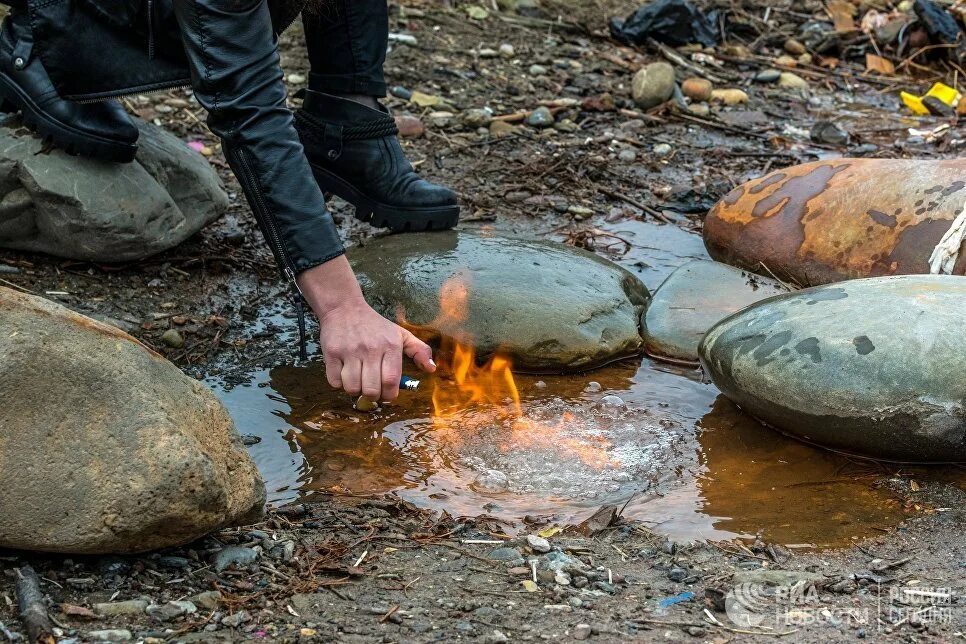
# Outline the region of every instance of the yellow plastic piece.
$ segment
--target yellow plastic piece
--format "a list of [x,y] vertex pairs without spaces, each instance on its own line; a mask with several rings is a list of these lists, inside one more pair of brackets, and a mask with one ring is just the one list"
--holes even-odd
[[962,97],[962,96],[957,90],[942,83],[936,83],[923,98],[928,97],[935,97],[950,107],[954,107]]
[[942,83],[936,83],[924,96],[920,97],[914,95],[903,91],[900,96],[904,103],[914,114],[923,116],[931,114],[929,110],[923,103],[923,99],[927,97],[934,97],[950,107],[955,107],[962,98],[962,94],[955,89]]
[[900,96],[903,102],[910,110],[913,114],[922,116],[929,115],[930,113],[923,103],[921,98],[907,92],[902,92]]

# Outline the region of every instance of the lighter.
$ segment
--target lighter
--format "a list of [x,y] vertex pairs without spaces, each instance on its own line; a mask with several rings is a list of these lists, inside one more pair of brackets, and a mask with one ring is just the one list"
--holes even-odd
[[[354,409],[365,412],[372,412],[379,408],[378,402],[371,400],[362,394],[356,401],[354,405]],[[421,382],[403,374],[400,380],[400,390],[413,391],[417,390]]]

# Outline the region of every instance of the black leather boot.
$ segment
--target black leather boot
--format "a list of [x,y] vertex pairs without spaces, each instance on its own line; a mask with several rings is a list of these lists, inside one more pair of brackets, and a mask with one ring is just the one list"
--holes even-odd
[[406,158],[397,138],[395,122],[386,108],[373,109],[355,101],[304,89],[299,95],[304,99],[302,108],[296,112],[296,125],[317,182],[323,191],[334,193],[356,207],[356,217],[375,226],[397,232],[450,229],[458,223],[459,207],[456,194],[452,190],[420,178]]
[[16,12],[6,18],[0,30],[0,112],[21,112],[24,123],[67,153],[85,156],[106,161],[129,162],[134,159],[139,131],[118,101],[106,101],[84,104],[64,100],[58,94],[40,60],[32,51],[32,36],[26,16]]

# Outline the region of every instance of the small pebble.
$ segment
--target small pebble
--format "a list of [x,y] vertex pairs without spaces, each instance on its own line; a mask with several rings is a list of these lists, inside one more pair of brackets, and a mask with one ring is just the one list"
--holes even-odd
[[174,556],[163,556],[158,559],[159,566],[178,569],[186,568],[190,566],[190,560],[184,557]]
[[579,640],[585,640],[589,638],[592,633],[592,627],[588,624],[579,624],[573,628],[573,635],[574,639]]
[[413,95],[412,91],[409,90],[401,86],[393,86],[390,90],[390,94],[395,97],[400,99],[407,100],[411,99]]
[[506,43],[500,44],[499,51],[500,56],[507,58],[512,58],[515,54],[515,50],[512,44]]
[[150,603],[145,600],[127,600],[125,601],[98,603],[93,604],[94,611],[98,614],[106,617],[144,614]]
[[418,117],[410,115],[396,115],[394,119],[401,138],[417,138],[423,135],[425,131],[425,125]]
[[769,84],[777,82],[780,79],[782,72],[776,69],[767,69],[759,72],[754,78],[755,82]]
[[527,544],[534,552],[541,553],[545,553],[550,552],[551,546],[548,540],[537,535],[527,535]]
[[637,157],[636,153],[633,149],[625,148],[618,153],[618,159],[622,162],[627,163],[631,163],[635,161]]
[[722,102],[726,105],[735,105],[747,103],[749,99],[748,94],[742,90],[732,88],[730,89],[717,89],[712,91],[712,101]]
[[699,102],[705,102],[710,100],[713,89],[712,83],[706,79],[698,78],[692,78],[687,80],[682,84],[681,89],[683,94],[694,101]]
[[547,68],[538,64],[534,64],[529,67],[528,72],[531,76],[543,76],[547,74]]
[[517,549],[509,547],[500,547],[502,548],[497,548],[488,553],[487,558],[492,560],[514,562],[514,565],[522,565],[523,561],[522,554]]
[[252,618],[248,611],[243,610],[233,614],[223,617],[221,621],[221,624],[230,628],[236,628],[242,624],[252,620]]
[[678,583],[682,582],[688,578],[689,574],[688,570],[680,567],[675,567],[668,571],[667,576],[671,581]]
[[555,119],[549,108],[545,106],[540,106],[529,114],[526,120],[527,124],[539,128],[545,128],[553,125]]
[[234,565],[238,567],[243,567],[256,561],[258,557],[258,552],[252,548],[236,546],[229,546],[216,553],[214,560],[214,565],[216,572],[221,572],[230,566]]
[[182,348],[184,345],[184,337],[175,329],[169,329],[163,333],[161,337],[161,341],[168,346],[172,348]]
[[795,56],[800,56],[807,52],[805,45],[798,41],[790,38],[784,42],[784,50],[789,54]]
[[808,89],[809,85],[807,81],[798,75],[788,72],[782,72],[778,81],[778,86],[788,89]]
[[112,642],[116,642],[129,641],[133,639],[133,635],[129,630],[123,629],[109,629],[107,630],[89,631],[86,636],[92,640]]
[[654,146],[653,151],[654,155],[660,158],[665,157],[671,154],[672,150],[671,145],[664,143],[659,143]]
[[300,84],[305,84],[306,80],[305,76],[295,73],[290,73],[286,79],[288,83],[299,85]]

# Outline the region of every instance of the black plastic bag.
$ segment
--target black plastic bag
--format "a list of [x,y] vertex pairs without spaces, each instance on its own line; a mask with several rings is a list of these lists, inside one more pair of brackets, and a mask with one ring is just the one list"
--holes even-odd
[[626,44],[645,44],[649,37],[673,47],[696,43],[711,47],[718,44],[717,19],[717,10],[706,15],[686,0],[657,0],[639,8],[624,21],[615,18],[610,21],[610,30],[613,37]]
[[950,48],[943,52],[938,52],[937,57],[943,57],[943,53],[954,59],[962,59],[966,53],[966,38],[957,21],[949,12],[931,0],[915,0],[914,10],[919,20],[923,25],[932,43],[943,45],[955,45],[955,48]]

